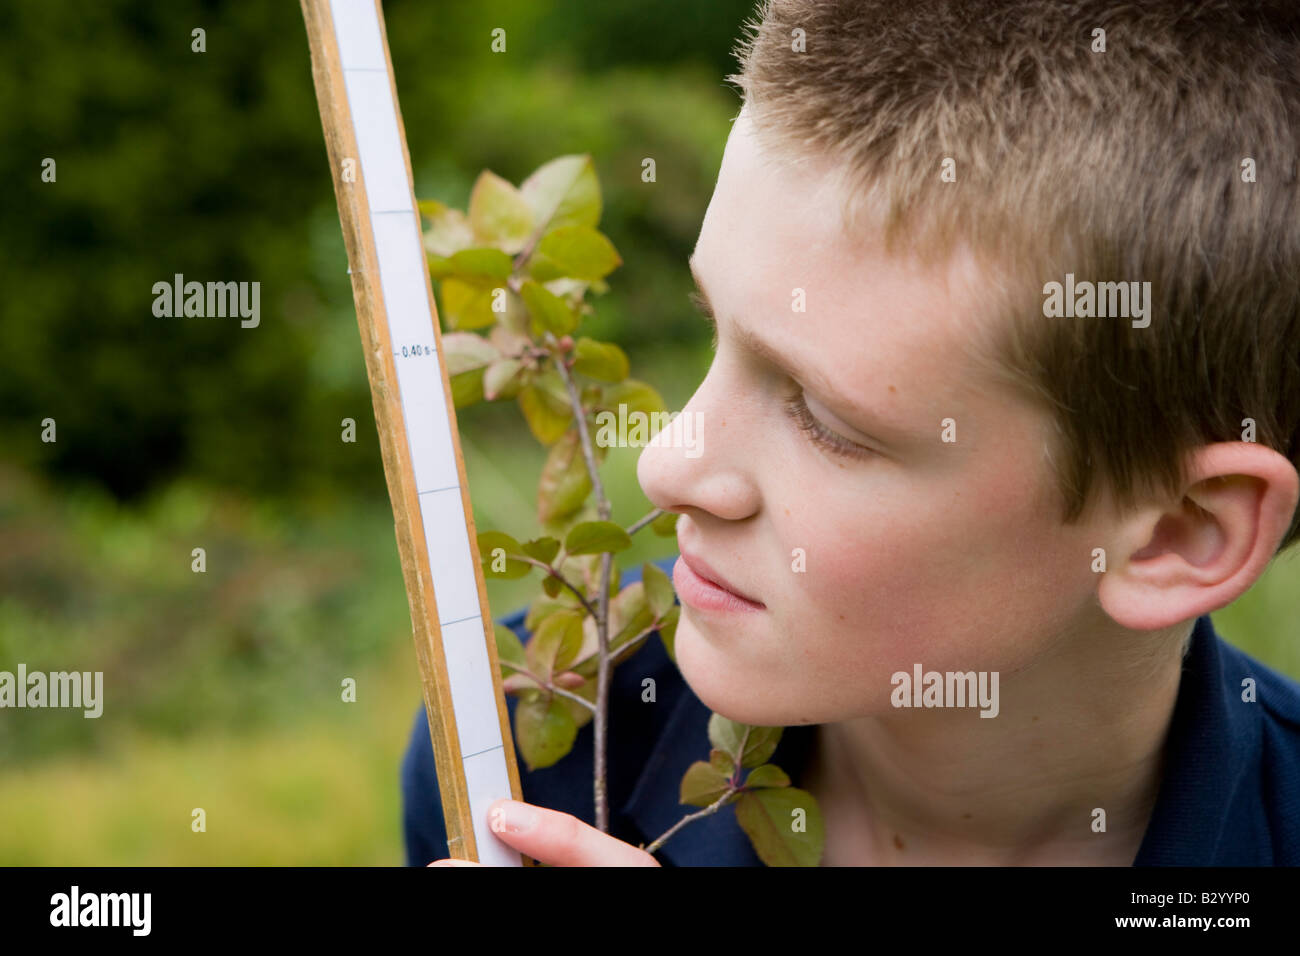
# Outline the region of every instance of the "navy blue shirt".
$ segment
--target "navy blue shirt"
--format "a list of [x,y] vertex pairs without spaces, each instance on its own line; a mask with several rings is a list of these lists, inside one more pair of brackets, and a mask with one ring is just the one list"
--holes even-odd
[[[1165,770],[1158,798],[1133,865],[1300,865],[1300,685],[1218,638],[1208,615],[1197,619],[1189,644],[1167,741]],[[609,704],[608,777],[611,835],[634,845],[647,844],[697,808],[679,803],[680,780],[692,762],[709,759],[708,708],[699,700],[668,657],[657,634],[649,636],[644,647],[614,669]],[[420,705],[401,769],[404,834],[408,865],[420,865],[449,856],[426,714]],[[566,812],[593,825],[593,723],[581,728],[572,752],[553,766],[529,772],[520,756],[518,764],[524,801]],[[664,866],[762,866],[735,818],[735,806],[728,806],[679,830],[655,855]],[[772,760],[798,785],[815,739],[816,724],[785,728]],[[525,641],[524,609],[502,620]],[[643,702],[643,679],[655,680],[656,701]],[[1255,702],[1242,701],[1244,679],[1255,680]],[[654,563],[670,574],[676,556]],[[623,576],[624,585],[640,579],[639,567]],[[517,697],[506,696],[512,727]]]

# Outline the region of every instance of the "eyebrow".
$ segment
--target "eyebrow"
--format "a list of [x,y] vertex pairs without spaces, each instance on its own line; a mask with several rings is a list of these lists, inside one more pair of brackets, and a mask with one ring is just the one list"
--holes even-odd
[[[844,413],[853,412],[853,418],[864,418],[865,414],[858,403],[833,386],[825,376],[817,370],[800,368],[793,365],[781,351],[760,338],[751,329],[730,321],[729,326],[742,348],[790,374],[798,380],[811,382],[816,391],[830,400],[834,412],[837,405]],[[718,318],[698,273],[692,256],[687,263],[696,288],[689,298],[714,327],[713,349],[718,345]],[[846,423],[864,436],[880,441],[878,426],[867,431],[848,420]]]

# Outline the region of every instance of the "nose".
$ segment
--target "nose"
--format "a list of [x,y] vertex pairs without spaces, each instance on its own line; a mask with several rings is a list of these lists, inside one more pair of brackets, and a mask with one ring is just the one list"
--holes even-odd
[[760,499],[757,477],[761,472],[763,448],[758,420],[747,416],[734,382],[727,382],[716,360],[708,375],[681,412],[643,449],[637,464],[637,478],[643,490],[654,506],[669,512],[690,513],[698,519],[703,512],[727,520],[743,520],[758,511]]

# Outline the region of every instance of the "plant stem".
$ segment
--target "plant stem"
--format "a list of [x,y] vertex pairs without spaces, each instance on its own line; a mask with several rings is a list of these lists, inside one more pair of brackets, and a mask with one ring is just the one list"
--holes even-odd
[[650,844],[642,847],[647,853],[654,853],[672,836],[690,822],[699,819],[717,812],[732,795],[740,791],[739,787],[730,787],[714,803],[703,809],[682,818],[668,830]]
[[730,796],[745,789],[737,785],[748,738],[752,728],[747,725],[738,748],[731,779],[727,790],[712,804],[708,807],[682,818],[667,831],[649,845],[641,847],[647,852],[653,853],[686,824],[716,812],[727,800]]
[[[594,779],[593,783],[596,825],[599,831],[609,833],[608,815],[606,755],[607,720],[610,672],[608,620],[609,582],[612,566],[612,553],[605,551],[602,555],[600,582],[597,598],[598,613],[596,620],[599,648],[596,709],[594,719]],[[597,501],[597,512],[600,520],[609,521],[612,507],[605,494],[587,426],[586,413],[577,387],[566,361],[561,357],[555,364],[564,381],[570,400],[585,460]],[[549,330],[546,334],[547,345],[554,345],[557,340]]]
[[565,689],[557,687],[551,682],[544,682],[529,670],[509,661],[501,660],[502,665],[510,667],[516,671],[530,678],[549,691],[574,701],[595,712],[595,706],[588,700]]
[[584,594],[573,584],[565,578],[551,565],[523,554],[513,554],[510,558],[531,564],[544,570],[557,579],[564,586],[570,589],[580,601],[589,614],[595,617],[596,609],[592,607]]
[[633,535],[643,527],[649,524],[665,512],[661,509],[655,508],[645,516],[626,529],[628,536]]
[[[632,651],[638,649],[648,635],[659,629],[663,622],[661,618],[652,625],[625,642],[612,652],[610,659],[611,667],[615,666],[631,655]],[[579,660],[575,660],[568,669],[574,671],[591,659],[591,654]]]

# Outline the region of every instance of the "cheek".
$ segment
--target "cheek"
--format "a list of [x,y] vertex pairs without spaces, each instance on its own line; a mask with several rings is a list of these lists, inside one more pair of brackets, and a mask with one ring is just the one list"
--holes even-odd
[[1026,490],[1007,482],[999,487],[875,497],[872,508],[840,506],[805,514],[796,526],[809,532],[807,571],[792,576],[789,628],[801,626],[810,639],[802,649],[805,661],[830,680],[860,679],[888,696],[888,675],[917,663],[941,669],[1015,669],[1064,627],[1092,586],[1088,565],[1090,551]]

